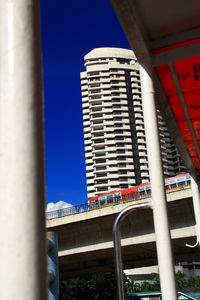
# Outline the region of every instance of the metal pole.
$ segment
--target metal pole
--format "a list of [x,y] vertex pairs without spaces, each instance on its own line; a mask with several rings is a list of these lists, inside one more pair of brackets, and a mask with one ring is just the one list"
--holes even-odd
[[140,65],[141,86],[142,90],[142,97],[146,137],[148,157],[150,176],[152,196],[154,224],[156,236],[156,244],[159,267],[162,296],[162,300],[173,300],[177,299],[174,268],[169,227],[167,212],[166,197],[164,187],[164,183],[162,165],[160,146],[155,100],[155,94],[152,77],[152,71],[151,66],[146,66]]
[[193,198],[193,205],[195,218],[196,224],[196,229],[197,241],[199,244],[200,247],[200,198],[198,185],[196,181],[191,177],[192,192]]
[[124,218],[136,209],[147,208],[151,208],[151,205],[148,203],[144,203],[142,204],[134,204],[127,207],[120,212],[114,222],[113,229],[114,252],[115,254],[115,268],[116,276],[117,288],[117,292],[118,300],[125,300],[125,294],[123,276],[123,266],[121,250],[121,241],[120,228],[120,224]]
[[1,299],[40,300],[46,299],[46,242],[44,205],[45,207],[44,178],[44,156],[43,115],[41,60],[39,12],[39,0],[0,0],[0,188],[1,202],[0,217],[0,251],[1,269],[0,273],[1,293]]

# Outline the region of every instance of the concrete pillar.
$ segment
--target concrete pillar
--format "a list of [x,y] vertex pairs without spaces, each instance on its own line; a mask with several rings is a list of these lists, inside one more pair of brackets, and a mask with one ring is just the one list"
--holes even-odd
[[192,188],[193,202],[194,214],[196,223],[196,227],[197,243],[195,246],[199,244],[200,247],[200,200],[199,187],[197,181],[192,178],[194,177],[191,177],[191,184]]
[[140,65],[141,84],[142,92],[142,99],[147,147],[150,177],[152,196],[153,213],[156,238],[156,243],[158,260],[160,277],[162,296],[162,300],[176,300],[177,298],[174,267],[172,254],[171,241],[168,220],[166,198],[164,187],[164,183],[162,165],[159,134],[158,130],[157,115],[155,101],[155,94],[151,66],[144,66]]
[[0,267],[1,299],[40,300],[46,299],[46,245],[44,208],[45,204],[44,181],[44,148],[43,113],[40,34],[39,0],[0,0],[0,195],[1,199],[0,204]]

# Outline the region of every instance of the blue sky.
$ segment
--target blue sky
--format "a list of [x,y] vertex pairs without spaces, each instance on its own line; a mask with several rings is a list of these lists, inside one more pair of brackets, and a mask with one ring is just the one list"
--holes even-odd
[[80,80],[80,72],[84,70],[84,63],[83,59],[86,54],[94,48],[101,47],[113,47],[130,48],[125,36],[114,12],[110,4],[109,0],[94,1],[90,0],[83,1],[49,0],[40,0],[41,6],[42,48],[43,64],[44,86],[45,120],[45,141],[46,163],[46,188],[47,202],[56,202],[61,200],[75,205],[87,202],[86,179],[82,114]]

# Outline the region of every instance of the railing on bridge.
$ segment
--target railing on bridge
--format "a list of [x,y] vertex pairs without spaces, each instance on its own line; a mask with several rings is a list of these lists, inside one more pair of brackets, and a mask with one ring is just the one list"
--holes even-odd
[[[48,220],[66,216],[71,215],[78,214],[83,212],[92,211],[97,209],[101,209],[105,207],[104,206],[98,207],[92,208],[94,209],[89,209],[89,205],[86,203],[81,205],[66,207],[68,208],[64,208],[57,210],[46,212],[46,219]],[[191,185],[185,185],[187,186],[182,186],[171,189],[172,190],[167,191],[167,194],[174,192],[178,192],[183,190],[190,189],[191,187]],[[125,203],[133,202],[136,199],[131,199],[127,200],[124,200],[110,204],[109,206],[117,205]],[[144,200],[151,197],[151,195],[145,195],[137,198],[137,201],[142,200]]]
[[89,205],[87,204],[81,204],[81,205],[66,207],[68,208],[63,208],[58,210],[46,212],[46,219],[52,219],[62,217],[64,216],[76,214],[88,211]]
[[[107,206],[99,207],[96,207],[92,209],[89,209],[89,204],[81,204],[81,205],[66,207],[68,208],[64,208],[57,210],[46,212],[46,219],[48,220],[53,219],[70,215],[78,214],[84,212],[97,210],[95,209],[101,209],[107,207]],[[136,199],[131,199],[127,200],[123,200],[119,202],[113,203],[109,205],[108,206],[113,206],[125,203],[133,202]],[[144,196],[137,199],[138,200],[143,200],[147,198],[150,198],[150,196]]]

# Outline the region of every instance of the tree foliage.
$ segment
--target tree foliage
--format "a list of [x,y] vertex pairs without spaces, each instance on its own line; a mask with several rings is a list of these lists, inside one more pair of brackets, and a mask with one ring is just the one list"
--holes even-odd
[[179,271],[176,273],[176,280],[177,288],[178,290],[182,290],[186,285],[187,287],[187,280],[185,278],[185,274],[183,272]]
[[188,281],[188,286],[191,287],[200,287],[200,276],[195,276],[197,277],[191,277]]
[[74,278],[65,280],[60,282],[60,300],[80,300],[84,299],[91,300],[102,300],[106,299],[111,300],[116,299],[116,290],[115,277],[114,273],[110,273],[98,274],[90,276]]
[[126,285],[125,289],[127,294],[137,292],[144,292],[155,291],[159,291],[160,289],[160,284],[159,275],[157,274],[156,273],[152,281],[142,281],[140,282],[129,279]]
[[[116,288],[115,273],[110,273],[99,274],[83,277],[73,278],[61,281],[60,284],[60,300],[80,300],[84,299],[91,300],[113,300],[117,299],[116,292],[117,294]],[[156,273],[152,281],[144,281],[138,282],[130,279],[124,275],[124,279],[125,287],[126,294],[137,292],[160,291],[160,282],[159,275]],[[190,280],[186,280],[183,272],[179,271],[176,274],[177,289],[180,290],[187,286],[192,287],[200,287],[200,276],[196,277],[192,277]]]

